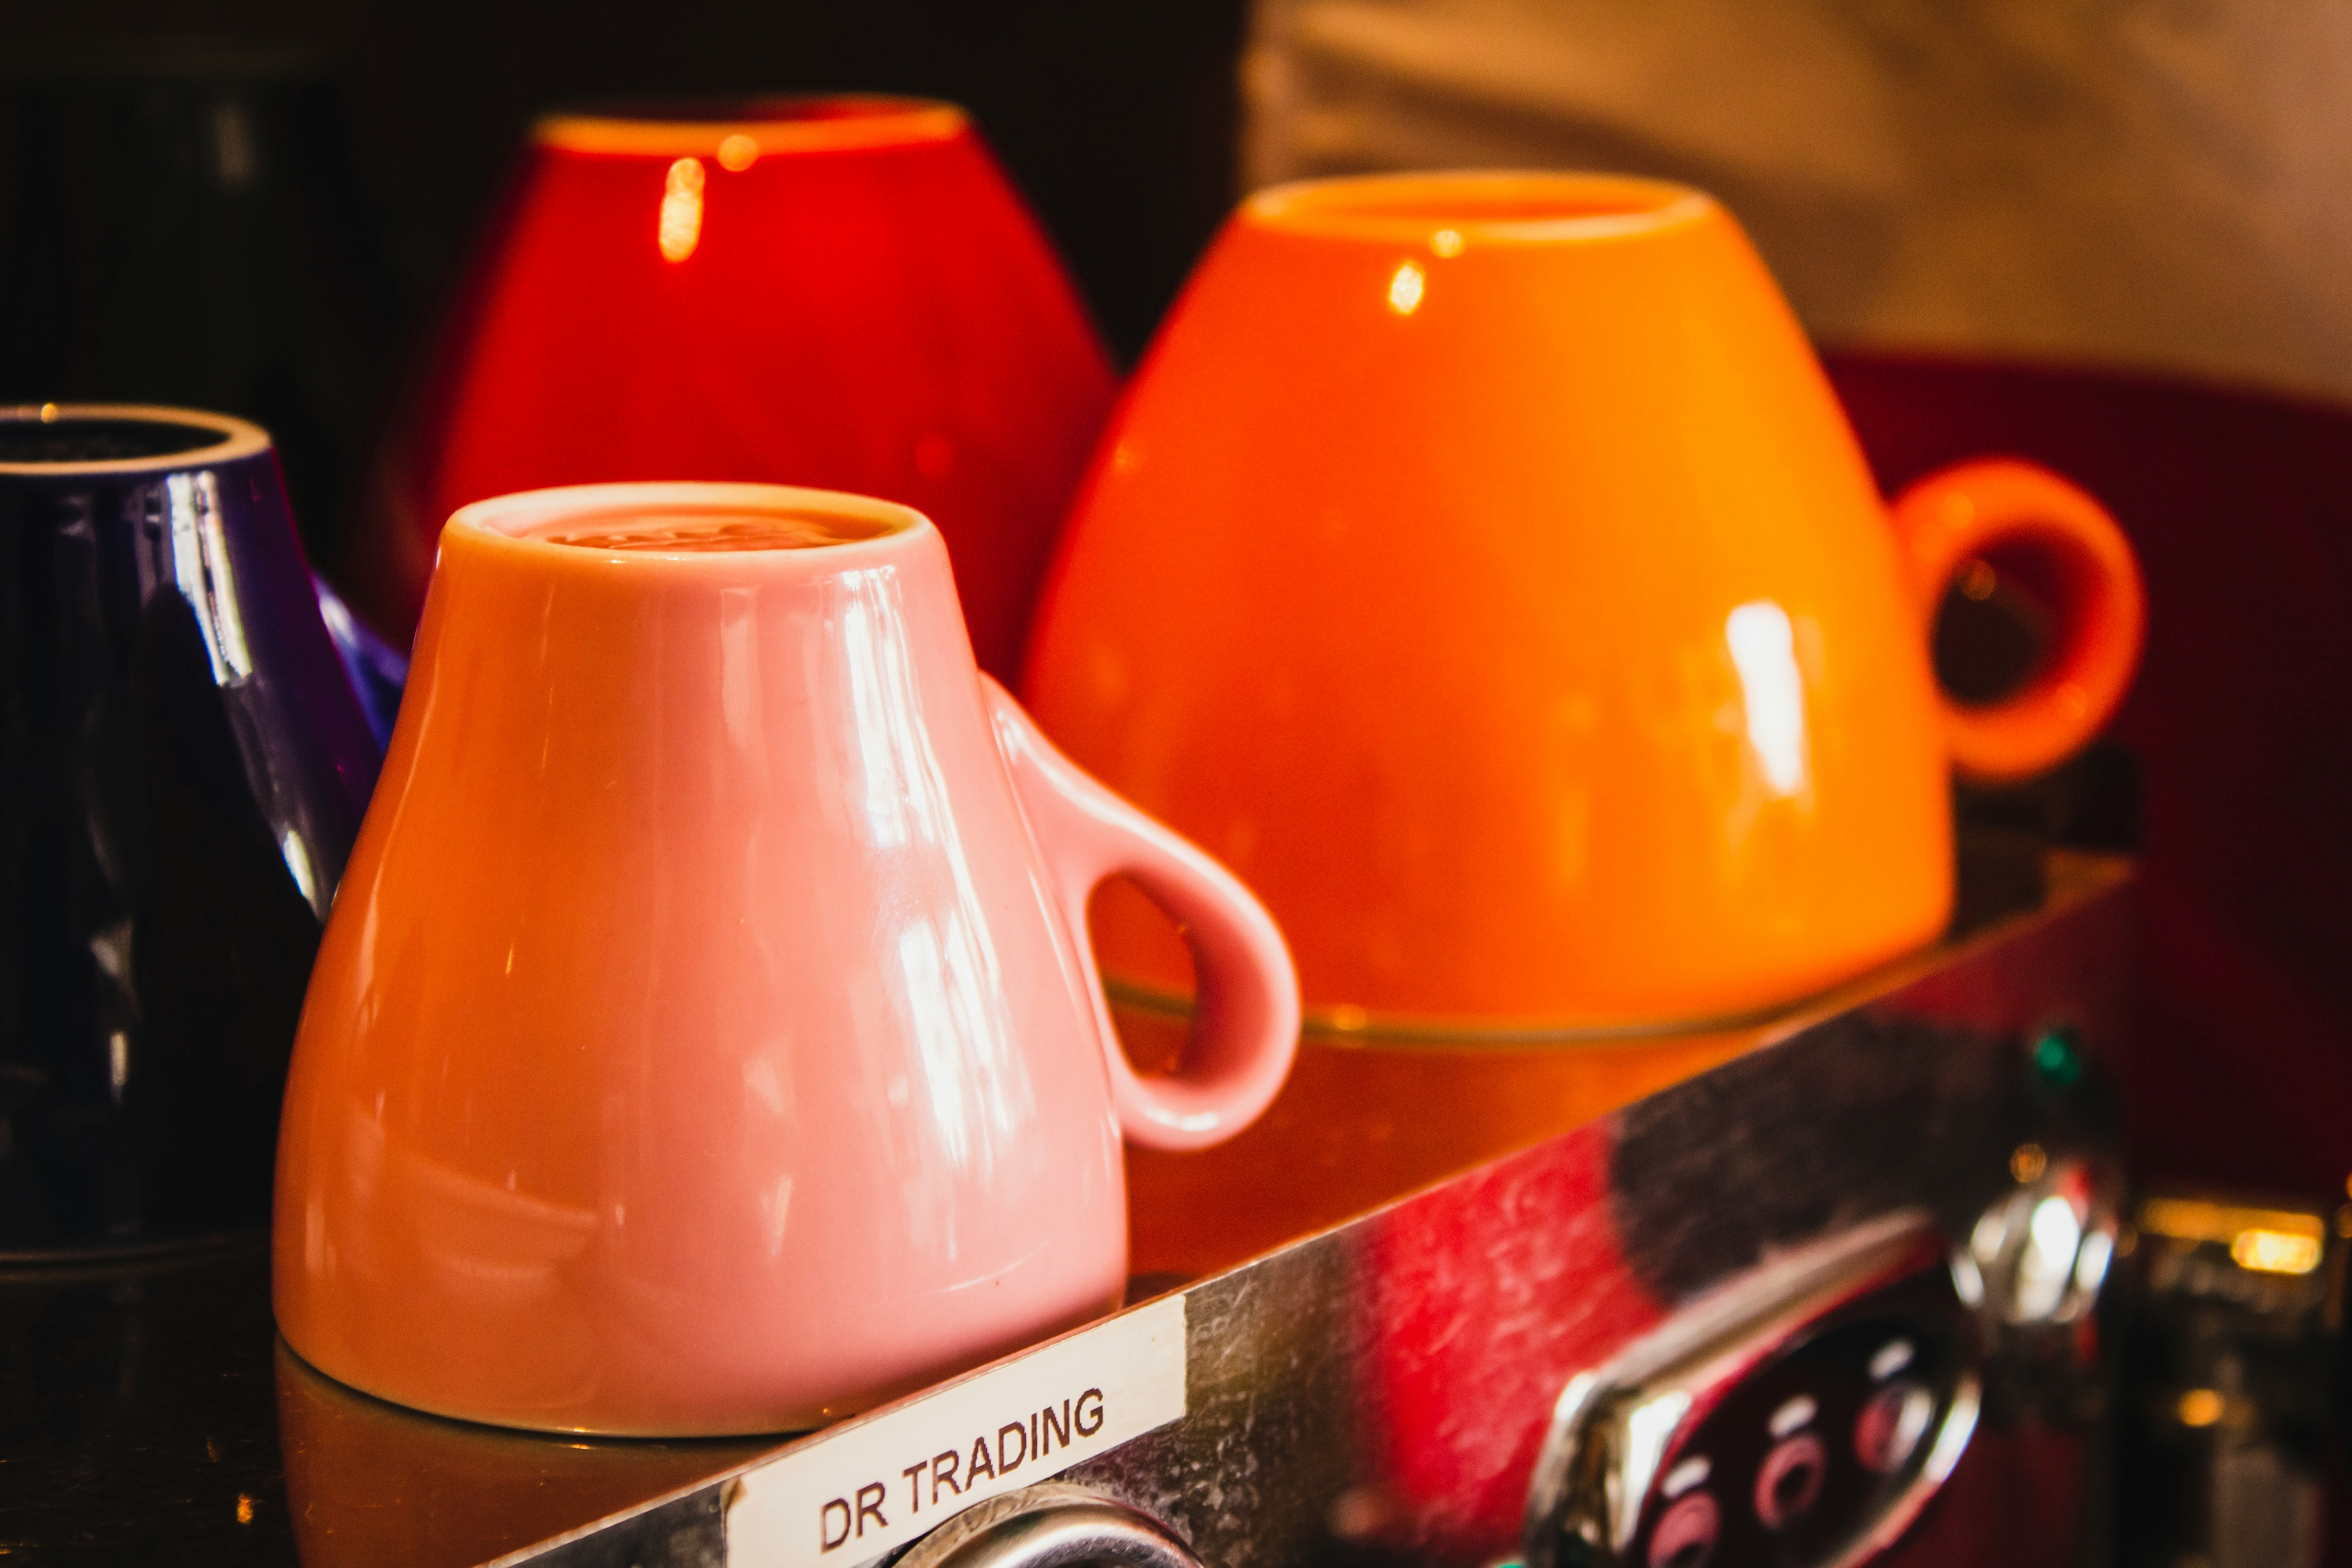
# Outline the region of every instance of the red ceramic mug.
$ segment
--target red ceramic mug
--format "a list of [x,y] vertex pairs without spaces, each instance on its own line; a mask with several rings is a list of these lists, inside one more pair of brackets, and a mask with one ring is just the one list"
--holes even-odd
[[1113,366],[1046,239],[960,109],[942,103],[869,96],[649,106],[552,116],[535,126],[520,172],[381,465],[352,577],[358,608],[403,641],[415,626],[442,523],[459,505],[549,485],[619,480],[774,481],[878,495],[923,510],[947,542],[980,667],[1011,680],[1046,553],[1115,391]]

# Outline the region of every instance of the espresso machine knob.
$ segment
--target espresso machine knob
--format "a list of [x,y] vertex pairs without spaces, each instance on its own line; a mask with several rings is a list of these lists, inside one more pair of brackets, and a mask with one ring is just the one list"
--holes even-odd
[[968,1510],[909,1547],[893,1568],[1205,1568],[1186,1543],[1169,1528],[1148,1514],[1108,1496],[1068,1483],[1046,1483],[1000,1496]]
[[1982,1311],[1996,1332],[2078,1323],[2094,1314],[2116,1251],[2120,1227],[2117,1173],[2101,1163],[2079,1157],[2049,1157],[2037,1145],[2024,1144],[2011,1158],[2016,1186],[1987,1206],[1953,1258],[1954,1283],[1965,1301]]

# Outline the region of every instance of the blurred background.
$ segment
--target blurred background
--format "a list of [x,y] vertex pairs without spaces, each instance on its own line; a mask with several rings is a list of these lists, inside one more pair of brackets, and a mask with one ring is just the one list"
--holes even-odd
[[1239,0],[1144,0],[1111,7],[1059,0],[1021,5],[956,5],[945,0],[876,0],[859,5],[736,2],[671,8],[604,3],[471,5],[454,0],[307,5],[271,0],[23,5],[0,10],[0,67],[18,82],[66,73],[326,77],[340,91],[352,170],[383,261],[388,346],[430,321],[534,118],[551,106],[614,96],[860,89],[950,98],[970,109],[1061,247],[1111,340],[1128,354],[1138,349],[1236,189],[1237,59],[1245,19]]

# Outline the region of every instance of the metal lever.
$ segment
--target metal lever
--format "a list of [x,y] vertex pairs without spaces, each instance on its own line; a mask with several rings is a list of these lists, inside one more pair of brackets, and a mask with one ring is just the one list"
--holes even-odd
[[1153,1517],[1108,1497],[1066,1483],[1047,1483],[993,1498],[960,1514],[910,1547],[893,1568],[1205,1568],[1185,1542]]

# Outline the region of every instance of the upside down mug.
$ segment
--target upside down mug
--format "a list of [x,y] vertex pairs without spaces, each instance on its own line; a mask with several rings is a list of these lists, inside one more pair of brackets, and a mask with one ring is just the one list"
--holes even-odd
[[887,496],[922,509],[949,542],[968,628],[982,669],[1011,679],[1051,544],[1117,389],[1114,366],[1047,237],[965,114],[947,103],[847,95],[611,106],[541,121],[413,398],[394,423],[372,493],[373,525],[353,541],[359,607],[395,633],[414,627],[443,521],[457,507],[491,496],[560,484],[664,479],[777,481]]
[[143,405],[49,404],[0,409],[0,1261],[188,1243],[209,1235],[257,1231],[270,1214],[273,1142],[288,1059],[320,931],[376,774],[378,753],[312,590],[269,435],[248,421],[196,410]]
[[[1128,1258],[1121,1140],[1172,1151],[1207,1146],[1241,1128],[1276,1094],[1296,1046],[1297,984],[1278,931],[1229,873],[1076,771],[973,663],[940,535],[910,509],[831,492],[746,485],[642,484],[536,491],[466,507],[447,525],[391,752],[327,932],[299,1034],[280,1142],[273,1299],[285,1339],[311,1365],[370,1394],[451,1416],[547,1429],[661,1436],[776,1430],[820,1424],[1102,1313],[1120,1299]],[[1206,998],[1182,1073],[1140,1078],[1118,1050],[1085,935],[1086,896],[1113,872],[1146,887],[1190,931]]]
[[[2097,502],[2049,471],[1997,458],[1944,470],[1885,505],[1801,327],[1735,222],[1704,193],[1660,182],[1575,174],[1488,173],[1376,176],[1278,186],[1246,200],[1203,258],[1136,374],[1065,532],[1030,642],[1024,697],[1076,761],[1227,862],[1265,899],[1296,952],[1313,1032],[1368,1040],[1567,1044],[1600,1033],[1718,1025],[1790,1005],[1932,941],[1953,905],[1950,775],[2013,779],[2053,765],[2095,735],[2131,680],[2144,614],[2130,546]],[[1938,605],[1997,574],[2050,609],[2051,652],[2018,691],[1974,707],[1938,689],[1928,650]],[[1098,930],[1110,977],[1165,994],[1184,983],[1150,916],[1107,899]]]

